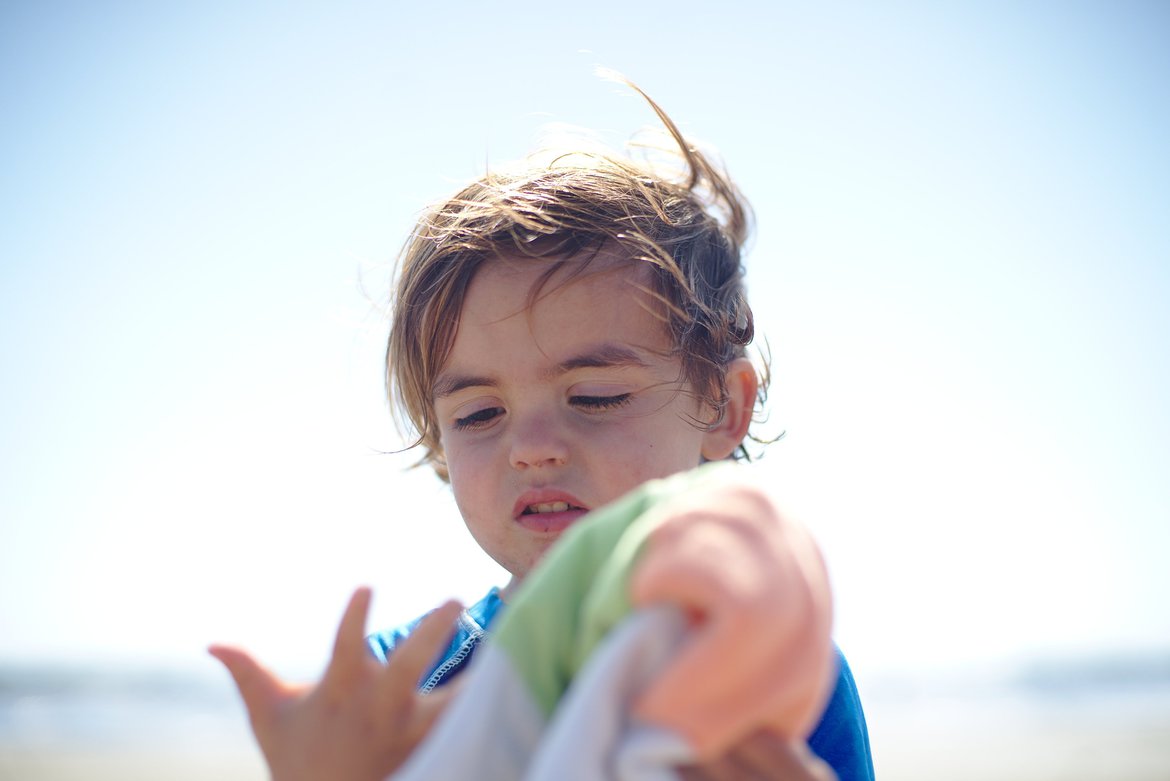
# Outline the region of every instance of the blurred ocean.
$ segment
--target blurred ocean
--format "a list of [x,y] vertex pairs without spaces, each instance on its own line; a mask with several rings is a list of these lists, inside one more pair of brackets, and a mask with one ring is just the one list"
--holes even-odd
[[247,738],[247,723],[240,705],[225,681],[185,671],[66,667],[16,667],[0,667],[0,748],[18,747],[51,750],[66,747],[94,747],[157,745],[161,743],[216,743]]
[[[1008,670],[942,675],[873,675],[859,677],[879,779],[1095,779],[1170,780],[1170,653],[1024,666]],[[0,780],[37,781],[43,779],[160,778],[264,779],[266,775],[242,709],[225,674],[162,669],[0,666]]]

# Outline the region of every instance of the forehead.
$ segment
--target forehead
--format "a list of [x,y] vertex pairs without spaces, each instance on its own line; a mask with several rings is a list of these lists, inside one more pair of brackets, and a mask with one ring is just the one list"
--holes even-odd
[[593,258],[579,261],[506,256],[486,262],[473,277],[462,305],[460,321],[470,315],[500,319],[513,315],[544,316],[563,308],[590,304],[598,307],[589,320],[631,309],[650,314],[657,313],[651,288],[651,275],[647,264],[606,253],[600,253]]
[[474,275],[462,303],[454,344],[446,363],[498,359],[509,350],[543,353],[549,358],[563,358],[565,353],[587,344],[619,344],[656,353],[671,352],[672,345],[661,309],[651,289],[651,273],[645,263],[610,257],[597,258],[584,269],[568,260],[549,275],[552,262],[542,259],[507,257],[487,262]]

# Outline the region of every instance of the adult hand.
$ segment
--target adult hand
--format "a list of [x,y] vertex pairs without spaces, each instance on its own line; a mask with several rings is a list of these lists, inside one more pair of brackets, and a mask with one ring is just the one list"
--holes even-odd
[[415,691],[418,681],[449,640],[461,607],[455,602],[446,603],[428,615],[398,648],[385,666],[370,656],[363,637],[372,592],[367,587],[355,591],[341,620],[331,660],[321,681],[314,685],[285,683],[239,648],[214,645],[208,651],[225,665],[238,687],[258,743],[270,769],[272,781],[382,781],[404,762],[455,692],[450,686],[422,696]]
[[760,731],[753,734],[722,756],[706,763],[678,768],[681,781],[836,781],[836,776],[830,766],[814,754],[803,741],[784,738],[774,732]]

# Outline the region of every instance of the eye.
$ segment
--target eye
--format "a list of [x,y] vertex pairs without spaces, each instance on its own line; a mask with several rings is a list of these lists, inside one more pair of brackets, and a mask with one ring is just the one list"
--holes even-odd
[[456,418],[454,422],[454,428],[457,430],[464,430],[480,428],[485,426],[500,415],[504,414],[504,410],[499,407],[490,407],[478,410],[464,417]]
[[589,410],[604,410],[617,408],[626,405],[632,400],[632,393],[624,393],[619,395],[607,396],[591,396],[579,395],[570,397],[570,403],[577,407]]

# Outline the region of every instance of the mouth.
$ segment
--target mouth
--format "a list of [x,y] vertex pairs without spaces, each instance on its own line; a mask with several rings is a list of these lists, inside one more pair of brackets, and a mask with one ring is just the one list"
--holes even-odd
[[564,492],[545,489],[526,492],[515,505],[513,517],[523,527],[532,532],[559,534],[589,512],[589,508],[576,498]]
[[520,515],[532,515],[552,513],[560,513],[572,510],[579,511],[584,511],[587,509],[567,502],[560,501],[556,502],[537,503],[525,506]]

